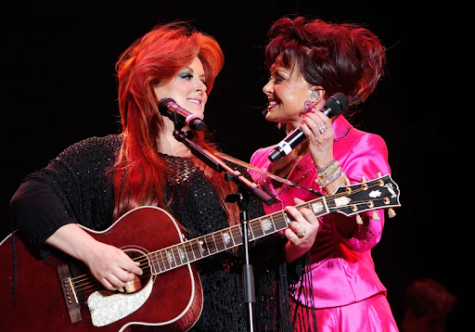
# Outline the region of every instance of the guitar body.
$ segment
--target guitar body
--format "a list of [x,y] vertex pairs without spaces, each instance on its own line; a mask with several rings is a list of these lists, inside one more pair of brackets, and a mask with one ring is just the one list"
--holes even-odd
[[[16,233],[7,237],[0,245],[0,326],[3,331],[92,331],[187,331],[195,324],[201,313],[203,299],[201,285],[197,272],[188,264],[163,273],[147,274],[139,289],[129,294],[120,294],[100,289],[99,306],[94,312],[107,318],[116,314],[113,308],[118,307],[118,311],[136,305],[124,317],[99,327],[93,325],[93,321],[87,301],[89,297],[86,290],[75,315],[80,319],[73,323],[68,310],[58,275],[57,264],[64,264],[58,258],[51,255],[45,260],[38,260],[30,252],[20,237]],[[153,207],[143,207],[132,210],[122,217],[108,229],[102,232],[96,232],[86,229],[95,239],[122,249],[130,255],[143,256],[148,253],[183,242],[183,237],[173,218],[166,211]],[[15,239],[16,271],[16,291],[13,295],[12,286],[14,281],[13,238]]]

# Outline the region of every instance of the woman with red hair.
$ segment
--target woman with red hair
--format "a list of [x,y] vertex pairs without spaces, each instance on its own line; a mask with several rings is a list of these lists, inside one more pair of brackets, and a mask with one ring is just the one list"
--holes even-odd
[[[184,22],[173,22],[156,27],[132,44],[120,57],[116,65],[118,80],[118,97],[121,119],[121,132],[103,137],[91,137],[68,147],[44,168],[27,176],[11,200],[11,208],[20,235],[39,257],[46,257],[57,249],[85,264],[92,275],[108,290],[136,291],[146,275],[155,282],[155,287],[173,295],[168,304],[163,298],[155,308],[143,309],[147,302],[134,312],[120,315],[111,308],[124,309],[119,302],[93,310],[94,315],[102,311],[105,320],[92,323],[107,325],[114,319],[124,326],[129,318],[140,325],[170,325],[170,330],[217,331],[247,331],[250,319],[254,320],[258,331],[291,331],[287,290],[286,267],[283,252],[284,239],[277,233],[250,243],[251,256],[254,260],[255,315],[249,319],[244,302],[243,265],[242,248],[238,247],[240,220],[238,204],[225,202],[227,195],[237,192],[237,185],[212,169],[192,154],[190,148],[175,137],[176,124],[168,117],[162,116],[157,103],[168,97],[198,118],[203,119],[205,106],[216,77],[222,68],[224,59],[221,48],[213,37],[197,31]],[[175,243],[162,253],[148,253],[137,237],[132,245],[144,254],[136,259],[115,246],[102,242],[88,232],[110,230],[122,238],[136,231],[142,237],[158,242],[170,232],[163,229],[170,224],[174,235],[179,234]],[[196,281],[194,271],[199,271],[200,284],[194,285],[189,296],[184,296],[184,309],[162,321],[146,320],[144,312],[176,310],[179,289],[191,283],[168,270],[177,265],[196,261],[196,266],[189,278]],[[163,219],[146,221],[120,235],[121,225],[135,219],[123,219],[142,211],[142,206],[161,210]],[[247,208],[249,221],[264,214],[262,202],[251,196]],[[217,149],[208,141],[206,132],[194,131],[192,141],[211,153]],[[296,218],[303,219],[302,215],[294,209],[289,212]],[[250,175],[241,167],[235,166],[251,181]],[[180,318],[193,314],[185,323]],[[318,222],[312,214],[308,222]],[[183,237],[199,240],[183,242]],[[183,131],[190,130],[184,124]]]

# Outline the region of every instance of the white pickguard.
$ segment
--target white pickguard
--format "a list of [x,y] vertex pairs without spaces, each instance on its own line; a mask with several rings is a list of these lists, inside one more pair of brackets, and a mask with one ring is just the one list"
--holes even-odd
[[111,324],[129,315],[139,309],[149,298],[153,288],[153,282],[151,279],[143,289],[133,294],[112,294],[108,291],[96,291],[90,295],[87,302],[91,315],[93,325],[99,327]]

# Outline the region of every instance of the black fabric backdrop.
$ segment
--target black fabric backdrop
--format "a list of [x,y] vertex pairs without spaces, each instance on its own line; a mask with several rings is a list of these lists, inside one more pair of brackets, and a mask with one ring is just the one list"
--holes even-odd
[[206,108],[205,124],[214,131],[215,139],[226,153],[245,161],[249,160],[251,153],[259,147],[275,143],[283,139],[284,133],[265,120],[260,111],[267,100],[261,90],[268,75],[263,63],[263,50],[267,30],[276,19],[287,14],[302,14],[337,22],[363,23],[379,36],[388,50],[388,72],[355,120],[361,129],[379,134],[387,141],[393,180],[400,186],[402,207],[396,209],[397,217],[387,220],[382,240],[372,252],[377,270],[388,291],[388,298],[398,321],[402,318],[403,291],[410,281],[420,277],[432,277],[443,284],[458,297],[458,305],[449,322],[449,331],[461,331],[468,312],[466,287],[468,274],[458,263],[465,252],[461,246],[464,242],[459,229],[449,222],[448,206],[441,212],[441,195],[436,193],[436,161],[438,154],[447,150],[447,146],[437,141],[436,116],[427,117],[420,97],[423,87],[419,84],[425,80],[422,68],[432,51],[432,47],[415,42],[422,36],[420,21],[409,4],[400,2],[384,3],[377,1],[354,2],[337,0],[332,2],[306,1],[245,1],[235,2],[197,3],[146,1],[120,2],[69,2],[53,1],[31,4],[20,2],[12,3],[3,11],[1,96],[2,100],[2,162],[4,178],[0,207],[2,238],[8,233],[10,222],[9,201],[22,178],[28,173],[43,166],[67,146],[89,136],[101,136],[118,131],[118,117],[114,63],[123,50],[157,23],[175,19],[189,20],[198,28],[213,35],[220,42],[226,57],[224,69],[218,78]]

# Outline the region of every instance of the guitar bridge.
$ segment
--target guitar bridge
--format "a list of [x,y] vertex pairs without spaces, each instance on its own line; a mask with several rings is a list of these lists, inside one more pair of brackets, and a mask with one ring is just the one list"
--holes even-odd
[[68,311],[71,322],[75,323],[83,320],[80,312],[80,304],[74,287],[71,282],[72,277],[67,264],[63,263],[59,263],[57,270],[60,283],[67,310]]

